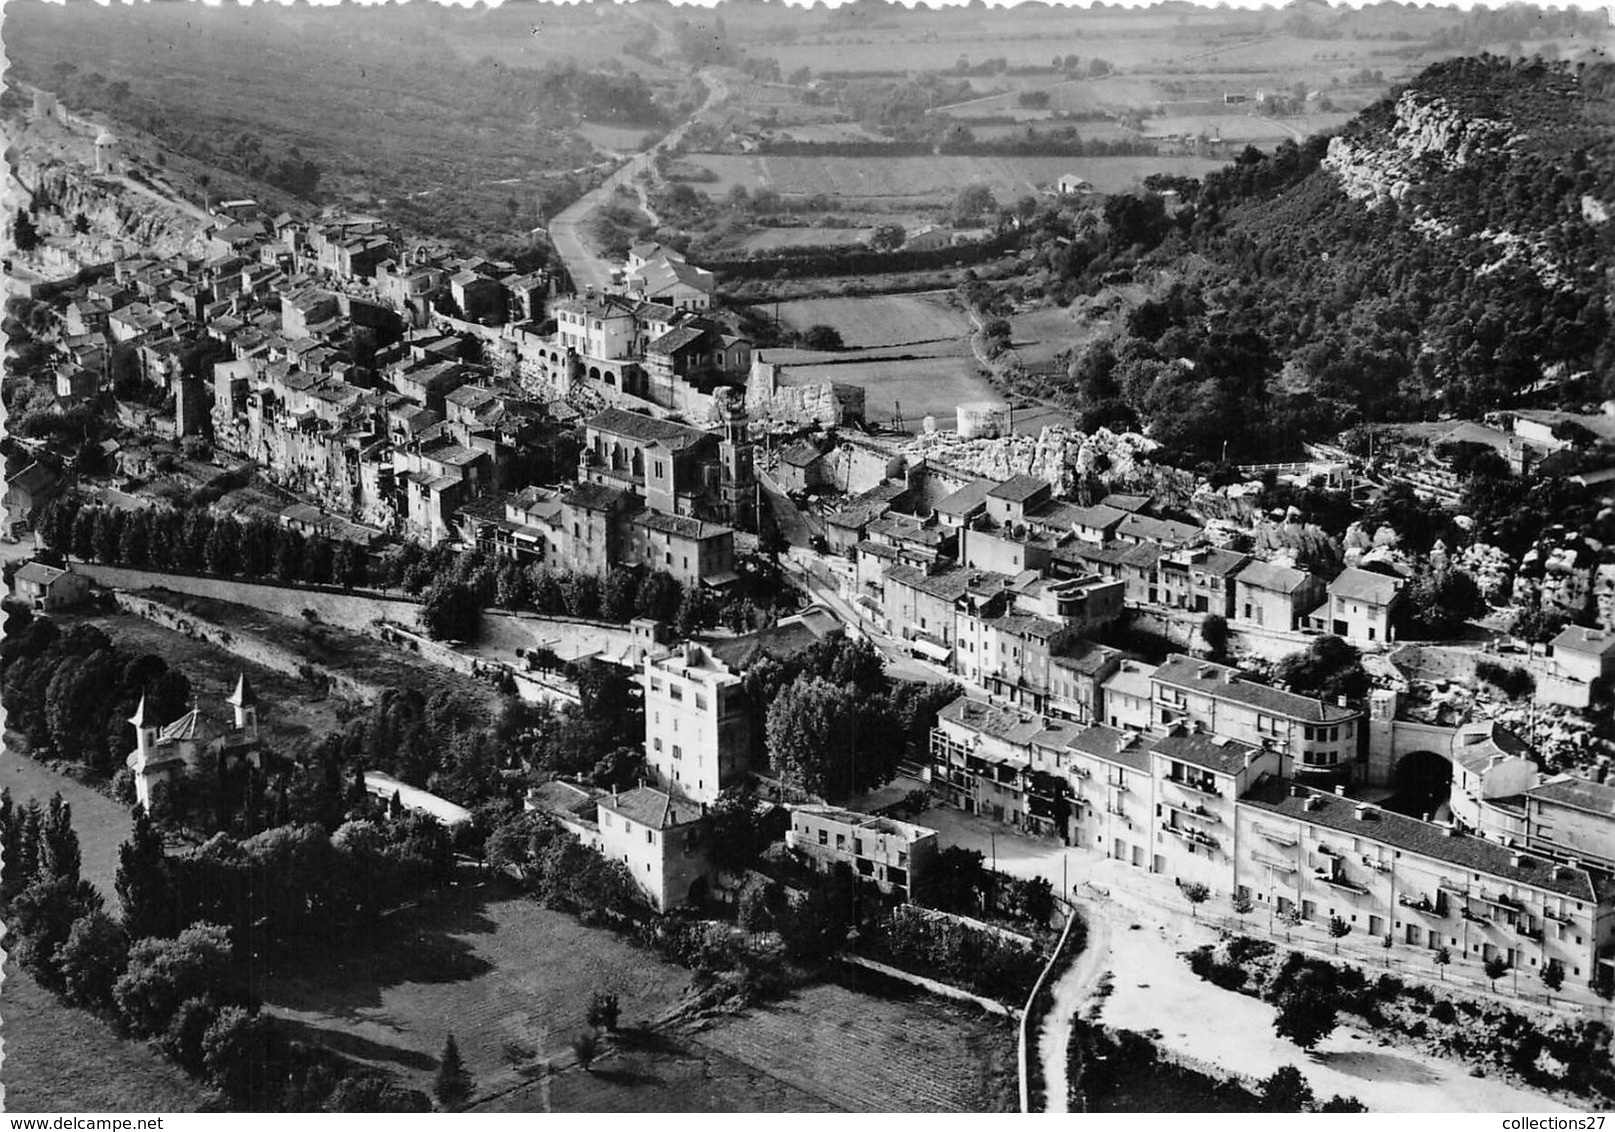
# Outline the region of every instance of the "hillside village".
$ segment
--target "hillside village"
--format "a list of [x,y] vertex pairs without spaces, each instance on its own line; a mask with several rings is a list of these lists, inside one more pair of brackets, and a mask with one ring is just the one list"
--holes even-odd
[[[580,846],[662,925],[730,916],[784,889],[766,917],[789,951],[839,882],[870,894],[869,960],[957,986],[941,965],[900,961],[903,908],[1035,942],[1034,982],[1057,947],[1034,898],[977,895],[949,904],[961,858],[1015,839],[1186,908],[1230,906],[1257,936],[1361,945],[1354,962],[1446,969],[1509,1006],[1542,1008],[1545,986],[1578,1010],[1615,995],[1615,798],[1608,719],[1615,660],[1615,546],[1549,516],[1505,545],[1430,538],[1484,484],[1560,478],[1601,525],[1615,486],[1615,414],[1528,409],[1361,433],[1307,446],[1295,463],[1186,468],[1152,460],[1160,442],[1122,427],[1014,429],[1012,402],[970,403],[910,434],[869,420],[864,389],[772,362],[721,300],[721,277],[660,242],[635,242],[602,287],[571,291],[566,263],[545,253],[521,263],[461,255],[376,218],[331,210],[273,214],[248,198],[213,202],[182,249],[166,254],[128,240],[101,260],[102,240],[36,190],[9,313],[51,383],[7,380],[6,566],[18,628],[128,605],[118,572],[207,580],[421,603],[421,622],[348,628],[494,686],[512,702],[586,726],[634,728],[602,743],[602,771],[509,753],[478,781],[341,761],[355,812],[429,816],[460,849],[525,884]],[[222,711],[144,691],[120,733],[132,799],[179,830],[187,779],[290,780],[317,764],[260,750],[259,695],[243,674]],[[60,174],[85,194],[153,190],[154,169],[129,163],[114,130],[35,90],[19,145],[47,135],[81,156]],[[521,649],[482,633],[497,605],[532,642]],[[1063,912],[1085,897],[1065,872],[1040,878]],[[599,637],[557,658],[547,621]],[[1002,1002],[1034,988],[971,985],[966,995]],[[200,542],[188,563],[157,553],[162,540]],[[1050,185],[1051,198],[1089,194],[1074,182]],[[506,807],[495,835],[482,812]]]

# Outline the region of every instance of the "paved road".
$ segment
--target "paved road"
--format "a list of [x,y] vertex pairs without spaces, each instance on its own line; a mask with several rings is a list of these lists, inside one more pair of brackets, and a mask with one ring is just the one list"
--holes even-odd
[[700,74],[707,87],[707,96],[702,105],[691,118],[678,126],[651,149],[633,156],[595,188],[585,194],[552,219],[548,225],[549,238],[566,266],[576,293],[591,288],[601,290],[609,284],[613,263],[604,257],[590,243],[585,232],[586,221],[595,211],[609,202],[620,186],[637,189],[633,180],[640,172],[650,168],[656,152],[675,148],[698,116],[728,98],[728,87],[717,69],[705,69]]

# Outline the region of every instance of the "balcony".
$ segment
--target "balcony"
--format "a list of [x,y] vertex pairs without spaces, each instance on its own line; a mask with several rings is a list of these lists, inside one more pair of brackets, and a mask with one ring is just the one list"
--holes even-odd
[[1288,848],[1294,848],[1299,842],[1298,834],[1274,829],[1256,823],[1253,828],[1257,835],[1277,845]]
[[1202,805],[1188,805],[1166,801],[1167,808],[1198,820],[1213,823],[1219,823],[1221,819],[1218,815],[1209,811]]
[[1361,894],[1366,894],[1368,890],[1365,886],[1352,881],[1343,875],[1324,869],[1319,869],[1314,872],[1315,879],[1319,880],[1336,888]]
[[1164,821],[1160,826],[1163,831],[1178,837],[1188,843],[1201,845],[1211,849],[1220,848],[1220,843],[1208,834],[1193,828],[1176,826]]
[[1500,893],[1494,895],[1482,892],[1477,895],[1484,902],[1496,906],[1516,911],[1524,911],[1524,906],[1523,902],[1513,897]]
[[1542,915],[1544,919],[1551,920],[1566,925],[1571,925],[1573,922],[1572,917],[1567,913],[1556,911],[1545,907],[1542,911]]
[[1253,860],[1276,871],[1291,874],[1297,871],[1296,865],[1292,862],[1276,856],[1265,853],[1259,850],[1253,850],[1251,854]]
[[1341,853],[1337,850],[1325,844],[1319,844],[1316,851],[1321,855],[1337,859],[1341,858]]
[[1444,918],[1445,913],[1438,903],[1432,901],[1428,896],[1420,895],[1416,897],[1406,893],[1398,894],[1397,901],[1399,905],[1428,914]]
[[1072,765],[1068,772],[1071,778],[1086,780],[1092,778],[1092,773],[1090,769],[1084,766]]
[[1221,793],[1212,784],[1202,781],[1169,777],[1167,781],[1183,789],[1213,797],[1221,797]]
[[1127,784],[1123,777],[1118,776],[1113,778],[1107,776],[1106,783],[1107,787],[1121,793],[1125,793],[1129,790]]
[[1465,906],[1460,909],[1460,915],[1462,919],[1481,925],[1488,926],[1495,926],[1493,921],[1488,917],[1476,912]]
[[1128,817],[1124,809],[1118,805],[1113,803],[1106,805],[1105,812],[1112,815],[1125,819]]
[[1543,930],[1539,927],[1530,926],[1526,921],[1520,921],[1515,924],[1517,934],[1529,939],[1539,942],[1543,940]]

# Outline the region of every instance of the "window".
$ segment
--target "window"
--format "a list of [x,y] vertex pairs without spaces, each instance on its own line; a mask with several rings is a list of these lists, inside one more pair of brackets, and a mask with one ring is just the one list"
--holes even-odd
[[861,838],[855,837],[854,840],[854,850],[855,854],[862,855],[864,851]]
[[682,702],[683,698],[683,687],[679,684],[670,682],[669,687],[669,695],[673,700]]
[[837,833],[836,838],[836,849],[841,850],[845,849],[846,835],[839,833]]
[[696,692],[694,698],[695,707],[699,710],[706,710],[707,706],[707,699],[702,693]]
[[650,686],[652,690],[658,693],[662,691],[663,687],[662,683],[659,679],[652,677],[650,681]]
[[648,844],[654,844],[654,831],[647,828],[646,833],[646,839]]
[[608,828],[612,827],[611,813],[607,810],[602,810],[601,813],[603,824]]
[[828,841],[828,834],[826,830],[820,829],[818,832],[818,843],[821,845],[827,845]]
[[672,755],[675,760],[682,759],[682,750],[679,744],[674,744],[672,747]]
[[660,752],[663,748],[663,740],[659,737],[653,738],[653,750]]

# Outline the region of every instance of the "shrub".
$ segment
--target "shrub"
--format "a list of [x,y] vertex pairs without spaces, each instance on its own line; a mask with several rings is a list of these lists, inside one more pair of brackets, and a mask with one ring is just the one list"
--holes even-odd
[[1451,1024],[1457,1020],[1457,1011],[1451,1001],[1443,1000],[1434,1004],[1430,1011],[1430,1018],[1438,1023]]

